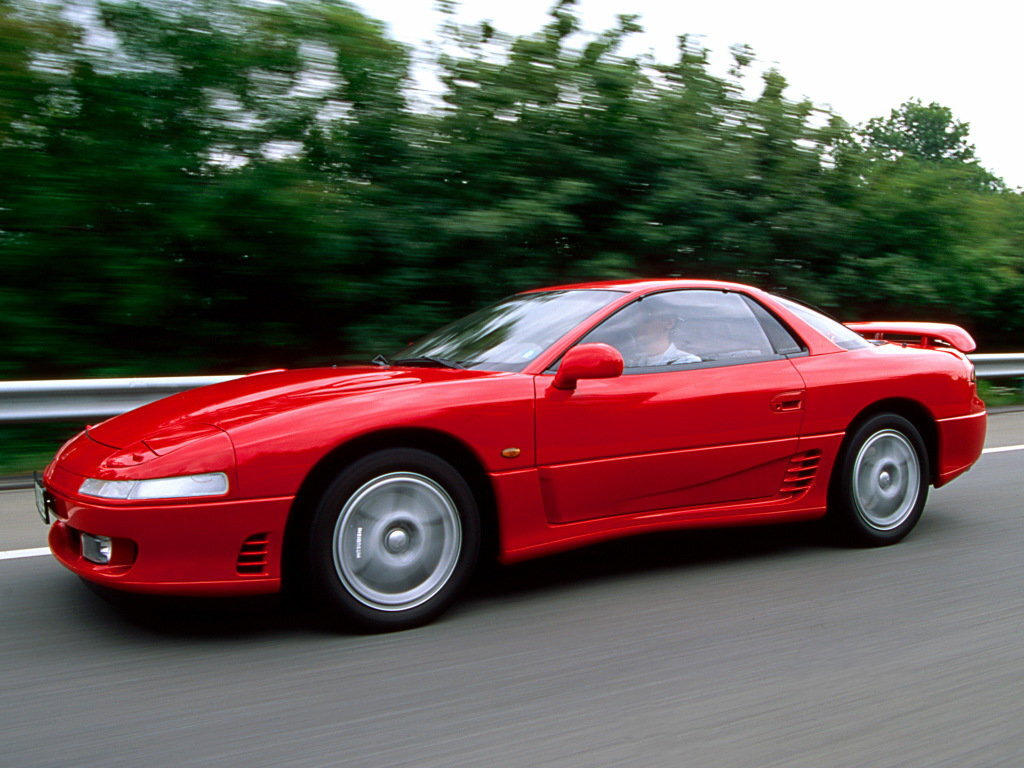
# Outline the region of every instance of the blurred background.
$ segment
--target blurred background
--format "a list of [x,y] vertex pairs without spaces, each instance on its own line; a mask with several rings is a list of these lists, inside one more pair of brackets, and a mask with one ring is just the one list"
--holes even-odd
[[982,351],[1017,349],[1024,320],[1024,199],[978,162],[967,124],[941,104],[912,100],[857,126],[811,101],[789,98],[785,72],[757,66],[751,49],[736,45],[726,68],[714,67],[699,39],[681,37],[674,57],[627,53],[641,23],[626,15],[604,32],[584,32],[573,2],[556,2],[539,29],[507,35],[488,22],[468,23],[444,2],[432,41],[414,47],[391,38],[386,25],[341,0],[147,0],[143,2],[0,0],[0,336],[0,379],[217,373],[368,359],[507,293],[551,283],[630,276],[686,276],[734,279],[808,300],[843,319],[923,319],[959,322],[974,332]]

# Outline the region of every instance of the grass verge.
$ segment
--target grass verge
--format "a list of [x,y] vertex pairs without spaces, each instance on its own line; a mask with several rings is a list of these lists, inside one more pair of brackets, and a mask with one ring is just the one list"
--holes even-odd
[[85,426],[80,423],[54,422],[53,423],[9,424],[0,426],[0,476],[20,475],[43,469],[52,459],[63,443],[76,434]]
[[1021,385],[1021,381],[1016,379],[984,380],[979,379],[978,384],[979,395],[985,402],[987,407],[998,407],[1024,405],[1024,389]]

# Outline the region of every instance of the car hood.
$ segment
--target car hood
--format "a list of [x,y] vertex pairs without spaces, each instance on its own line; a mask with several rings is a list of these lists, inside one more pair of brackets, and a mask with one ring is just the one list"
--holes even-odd
[[359,366],[355,367],[287,370],[259,373],[183,392],[140,407],[87,429],[88,435],[95,441],[112,448],[122,448],[142,440],[159,454],[161,442],[171,441],[178,446],[193,436],[197,439],[212,427],[228,431],[233,426],[322,401],[394,388],[507,374],[469,370]]

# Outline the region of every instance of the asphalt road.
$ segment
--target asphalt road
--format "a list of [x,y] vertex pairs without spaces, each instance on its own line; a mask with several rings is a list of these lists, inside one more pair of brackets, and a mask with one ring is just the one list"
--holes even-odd
[[[330,633],[271,599],[236,602],[157,601],[113,608],[47,557],[0,560],[0,767],[32,766],[673,766],[827,768],[1024,767],[1024,538],[1020,488],[1024,451],[988,453],[968,475],[932,495],[920,525],[902,545],[878,550],[842,550],[821,544],[812,525],[679,534],[628,540],[504,569],[434,626],[395,635],[349,636]],[[0,492],[0,550],[42,546],[42,524],[32,520],[30,493]],[[1024,413],[1009,413],[991,419],[989,446],[1024,444]]]

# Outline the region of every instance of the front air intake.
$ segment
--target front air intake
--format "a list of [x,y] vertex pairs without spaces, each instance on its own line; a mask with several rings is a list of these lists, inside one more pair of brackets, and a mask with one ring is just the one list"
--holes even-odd
[[780,494],[785,497],[795,498],[806,492],[811,486],[816,475],[820,462],[822,452],[818,449],[796,453],[791,459],[780,489]]
[[269,533],[265,532],[252,535],[245,540],[241,546],[238,556],[236,566],[237,573],[241,575],[263,575],[267,574],[269,545]]

